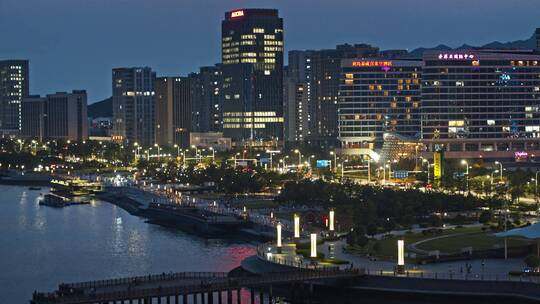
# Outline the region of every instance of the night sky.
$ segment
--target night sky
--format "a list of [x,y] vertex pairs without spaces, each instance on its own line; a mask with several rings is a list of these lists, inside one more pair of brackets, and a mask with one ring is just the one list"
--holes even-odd
[[211,65],[220,61],[220,24],[226,10],[245,7],[278,8],[285,24],[285,50],[330,48],[339,43],[368,43],[384,48],[415,48],[421,46],[434,46],[441,43],[456,47],[464,43],[479,45],[496,40],[507,41],[529,38],[536,27],[540,27],[540,0],[299,0],[265,1],[189,0],[0,0],[0,59],[13,58],[30,59],[31,94],[39,94],[76,89],[87,89],[90,103],[111,95],[111,68],[122,66],[150,66],[160,75],[184,75],[204,65]]

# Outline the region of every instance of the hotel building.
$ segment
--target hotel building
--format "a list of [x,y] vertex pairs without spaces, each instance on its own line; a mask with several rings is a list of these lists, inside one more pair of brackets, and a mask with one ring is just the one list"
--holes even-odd
[[429,51],[424,53],[424,65],[422,73],[422,122],[421,126],[422,140],[429,152],[439,149],[445,150],[445,157],[467,158],[488,157],[498,158],[512,157],[523,152],[532,154],[540,152],[540,55],[526,51],[484,50],[442,51]]
[[222,59],[223,95],[223,132],[225,136],[230,137],[237,143],[260,143],[270,142],[274,143],[283,140],[283,19],[278,16],[278,11],[274,9],[241,9],[225,13],[225,18],[222,22]]
[[345,59],[341,61],[342,71],[340,79],[340,90],[338,107],[339,131],[339,139],[342,145],[342,153],[354,155],[369,155],[373,158],[379,158],[376,154],[383,146],[385,133],[393,133],[408,139],[420,139],[420,122],[422,60],[395,60],[380,58],[372,59]]

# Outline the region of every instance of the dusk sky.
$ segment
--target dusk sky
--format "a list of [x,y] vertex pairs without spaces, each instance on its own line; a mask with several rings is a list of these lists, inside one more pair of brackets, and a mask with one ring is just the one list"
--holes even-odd
[[540,0],[326,0],[251,1],[198,0],[0,0],[0,26],[2,30],[0,46],[0,59],[30,59],[31,94],[40,94],[77,89],[87,89],[90,103],[111,96],[111,68],[123,66],[150,66],[160,75],[185,75],[205,65],[212,65],[220,61],[220,27],[225,11],[237,8],[277,8],[284,19],[286,50],[330,48],[340,43],[369,43],[385,49],[427,47],[443,43],[455,47],[464,43],[478,45],[497,40],[504,42],[529,38],[536,27],[540,27]]

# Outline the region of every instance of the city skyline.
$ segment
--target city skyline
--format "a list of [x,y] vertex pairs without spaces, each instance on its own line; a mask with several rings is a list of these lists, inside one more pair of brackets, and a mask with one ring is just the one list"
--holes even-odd
[[[186,75],[197,70],[201,66],[210,66],[219,62],[220,42],[220,23],[223,12],[240,7],[277,8],[284,19],[286,52],[296,49],[317,49],[332,48],[341,43],[369,43],[382,49],[428,47],[444,44],[456,47],[462,44],[480,45],[493,41],[508,41],[528,39],[539,22],[540,13],[534,9],[535,1],[520,1],[520,10],[513,10],[516,4],[490,0],[489,7],[480,5],[464,9],[465,1],[433,4],[424,0],[416,0],[412,3],[392,5],[391,1],[360,3],[341,1],[331,8],[322,1],[279,3],[272,1],[238,1],[233,8],[230,4],[212,1],[210,5],[186,1],[181,3],[163,0],[151,6],[141,1],[131,1],[131,14],[121,14],[123,8],[121,1],[114,3],[95,1],[91,3],[69,2],[58,0],[48,1],[46,7],[39,2],[5,0],[0,6],[0,26],[11,29],[4,33],[5,41],[11,42],[0,46],[0,58],[26,58],[30,60],[30,94],[42,94],[74,88],[87,89],[90,104],[110,96],[110,68],[125,66],[150,66],[161,75]],[[146,18],[153,25],[132,31],[128,27],[116,25],[128,22],[130,18]],[[165,28],[172,30],[176,36],[185,38],[172,40],[167,36],[154,34]],[[17,24],[23,14],[37,22]],[[333,24],[319,22],[329,17],[336,17]],[[132,50],[133,42],[139,39],[138,50]],[[83,4],[85,14],[77,14]],[[164,45],[158,53],[156,45]],[[60,71],[51,76],[51,69]],[[346,26],[352,22],[358,26]],[[511,19],[512,23],[500,22]],[[431,27],[419,26],[430,23]],[[74,26],[66,27],[67,22]],[[410,26],[402,27],[403,22]]]

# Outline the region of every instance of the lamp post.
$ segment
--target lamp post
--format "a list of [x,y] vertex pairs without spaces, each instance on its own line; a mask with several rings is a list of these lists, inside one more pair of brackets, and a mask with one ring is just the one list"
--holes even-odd
[[499,170],[496,170],[492,172],[491,175],[491,180],[490,189],[493,194],[493,188],[494,178],[494,174],[499,172]]
[[462,159],[461,164],[466,166],[466,184],[467,192],[469,192],[469,169],[468,162],[465,160],[463,160]]
[[313,158],[315,158],[315,155],[312,155],[308,157],[308,162],[310,168],[311,166],[312,157]]
[[334,151],[330,151],[330,155],[333,155],[334,157],[334,172],[337,168],[337,156],[335,152]]
[[209,147],[209,150],[212,151],[212,163],[216,162],[215,161],[215,149],[213,147]]
[[294,151],[297,155],[298,153],[298,167],[302,166],[301,165],[301,154],[299,150],[297,149],[295,149]]
[[138,155],[139,157],[138,153],[139,147],[137,142],[134,143],[135,151],[134,149],[135,155],[135,159],[138,159]]
[[345,177],[344,176],[344,172],[345,166],[344,166],[347,161],[348,163],[348,158],[347,160],[343,160],[341,163],[341,178]]
[[194,149],[195,149],[195,158],[197,161],[199,154],[198,148],[194,145],[192,145],[191,148]]
[[178,159],[180,152],[180,148],[178,144],[174,144],[174,147],[177,148],[177,155],[176,155]]
[[159,161],[160,158],[160,148],[158,144],[157,143],[153,145],[157,148],[157,155]]
[[495,164],[500,166],[499,170],[500,174],[500,178],[502,181],[503,173],[503,167],[501,162],[497,161],[495,161]]

